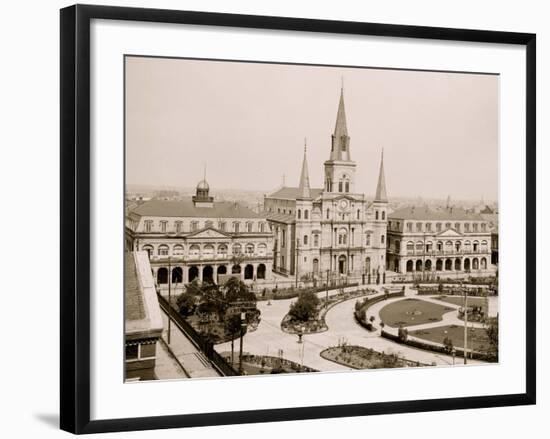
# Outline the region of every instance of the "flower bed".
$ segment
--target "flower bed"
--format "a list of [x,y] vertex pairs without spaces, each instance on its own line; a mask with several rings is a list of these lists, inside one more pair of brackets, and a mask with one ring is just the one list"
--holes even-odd
[[329,309],[338,304],[344,301],[370,294],[374,294],[376,291],[367,287],[366,289],[357,291],[340,293],[328,297],[328,302],[325,300],[320,301],[317,312],[318,313],[316,318],[305,322],[293,320],[290,314],[286,314],[281,323],[281,328],[284,332],[294,334],[300,334],[298,333],[309,334],[323,332],[329,329],[325,321],[325,316]]
[[[283,358],[265,355],[261,355],[243,354],[243,367],[244,375],[255,375],[270,374],[293,373],[317,372],[319,371],[310,367],[301,365],[297,363]],[[238,370],[239,364],[238,355],[234,355],[234,362],[233,367]],[[221,354],[229,363],[231,360],[231,353],[227,352]]]
[[391,368],[412,367],[425,366],[427,365],[400,358],[394,354],[388,354],[378,352],[371,349],[360,346],[354,346],[345,345],[341,346],[327,348],[320,353],[321,357],[339,364],[355,369],[368,369]]

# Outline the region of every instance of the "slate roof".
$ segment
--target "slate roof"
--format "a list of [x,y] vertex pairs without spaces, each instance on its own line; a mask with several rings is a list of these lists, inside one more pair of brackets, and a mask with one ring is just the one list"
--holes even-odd
[[250,209],[238,203],[226,201],[214,202],[212,207],[196,207],[191,199],[179,201],[165,200],[158,200],[150,200],[140,205],[133,210],[133,213],[143,216],[176,217],[196,217],[219,218],[261,218],[263,217]]
[[293,215],[277,213],[272,213],[266,212],[267,219],[278,222],[286,223],[287,224],[291,224],[295,222],[295,216]]
[[133,253],[127,252],[125,255],[125,316],[126,320],[140,320],[144,319],[146,315],[143,300],[143,293],[142,293],[138,277]]
[[432,209],[426,206],[411,206],[399,209],[387,215],[391,219],[416,220],[460,220],[483,221],[484,219],[480,214],[470,213],[463,209],[454,207],[449,209]]
[[[289,199],[294,200],[300,197],[301,193],[301,189],[298,187],[282,187],[273,193],[267,196],[268,198]],[[320,196],[323,191],[323,188],[310,188],[310,196],[314,199]]]

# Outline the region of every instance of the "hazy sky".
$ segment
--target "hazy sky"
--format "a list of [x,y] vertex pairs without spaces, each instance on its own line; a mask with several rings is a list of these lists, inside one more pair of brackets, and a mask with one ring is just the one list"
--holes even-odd
[[194,186],[203,176],[203,163],[207,162],[207,178],[212,188],[252,189],[268,192],[280,186],[285,173],[288,186],[297,186],[303,153],[304,138],[307,137],[310,180],[312,187],[323,187],[323,162],[329,158],[331,137],[334,128],[341,83],[343,77],[351,156],[357,164],[356,189],[369,195],[375,192],[381,148],[384,148],[387,195],[433,198],[475,199],[496,200],[498,196],[498,76],[483,75],[330,67],[303,66],[130,57],[126,59],[126,183],[166,186]]

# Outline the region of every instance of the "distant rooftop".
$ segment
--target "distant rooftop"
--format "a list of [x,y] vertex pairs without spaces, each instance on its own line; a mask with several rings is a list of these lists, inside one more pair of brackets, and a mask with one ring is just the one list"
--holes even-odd
[[[287,199],[294,200],[300,197],[301,192],[299,187],[283,187],[266,197],[271,198]],[[323,191],[323,188],[311,188],[310,191],[311,198],[315,199],[320,196]]]
[[144,216],[175,217],[197,217],[220,218],[261,218],[263,217],[247,207],[235,202],[225,201],[214,201],[213,207],[199,207],[194,204],[191,198],[179,201],[153,199],[145,202],[136,207],[132,212],[139,215]]
[[436,209],[431,208],[427,206],[411,206],[407,207],[401,208],[387,215],[390,219],[417,220],[463,220],[482,221],[485,219],[479,214],[467,212],[465,209],[456,207]]

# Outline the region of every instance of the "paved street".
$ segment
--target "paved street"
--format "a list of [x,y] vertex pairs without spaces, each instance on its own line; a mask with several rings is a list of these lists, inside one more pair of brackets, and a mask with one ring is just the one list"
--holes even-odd
[[[319,353],[327,347],[336,346],[343,339],[349,344],[367,347],[380,352],[395,353],[410,360],[428,364],[451,365],[453,361],[451,356],[434,353],[402,345],[380,337],[379,331],[371,333],[356,323],[353,314],[356,299],[350,299],[334,306],[328,311],[325,318],[329,329],[326,332],[304,336],[304,343],[300,344],[297,336],[283,332],[280,327],[281,320],[288,311],[290,303],[295,299],[272,301],[270,306],[265,302],[258,302],[258,307],[262,313],[262,320],[256,331],[246,334],[244,338],[244,351],[252,354],[277,356],[279,348],[283,350],[283,357],[298,363],[305,365],[323,371],[351,370],[351,369],[323,359]],[[392,299],[375,305],[369,310],[368,315],[377,313],[380,308],[397,299]],[[230,351],[230,342],[215,346],[218,352]],[[406,295],[413,295],[412,290],[407,290]],[[471,364],[482,363],[469,360]],[[319,293],[319,297],[324,297],[324,293]]]

